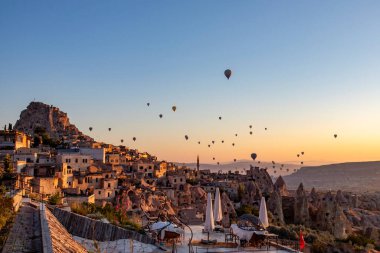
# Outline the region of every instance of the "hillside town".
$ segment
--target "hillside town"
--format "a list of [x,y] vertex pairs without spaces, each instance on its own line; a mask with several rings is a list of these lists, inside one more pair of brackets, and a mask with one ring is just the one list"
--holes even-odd
[[[267,205],[271,232],[298,241],[298,234],[287,230],[292,226],[301,226],[305,231],[307,240],[313,248],[331,245],[335,240],[344,241],[355,233],[371,239],[374,245],[379,242],[380,214],[380,203],[349,192],[318,192],[314,189],[308,193],[301,182],[296,192],[288,190],[285,182],[281,176],[274,181],[266,169],[252,166],[245,174],[229,171],[215,173],[201,168],[199,155],[196,168],[190,168],[167,161],[161,161],[153,155],[125,146],[100,143],[85,135],[72,124],[67,116],[56,107],[37,102],[32,102],[21,114],[15,125],[6,125],[0,132],[0,161],[1,181],[10,197],[20,196],[68,211],[90,216],[101,215],[106,208],[110,208],[117,214],[112,223],[137,230],[142,229],[155,221],[176,221],[180,224],[193,225],[202,225],[207,219],[208,192],[214,199],[216,191],[220,191],[222,218],[219,223],[224,229],[239,221],[242,215],[258,215],[261,199],[265,198]],[[314,234],[314,230],[323,231],[329,235],[327,243]],[[83,211],[83,207],[93,206],[99,209],[101,214]],[[21,202],[15,197],[13,205],[16,211]]]

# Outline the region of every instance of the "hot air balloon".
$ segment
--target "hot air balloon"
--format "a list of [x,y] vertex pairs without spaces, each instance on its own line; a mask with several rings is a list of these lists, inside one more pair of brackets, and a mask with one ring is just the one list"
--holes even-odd
[[298,157],[301,155],[297,154],[297,158]]
[[210,148],[211,146],[209,143],[208,147]]
[[250,125],[249,128],[252,128],[252,125]]
[[176,111],[176,106],[172,106],[173,113],[174,112]]
[[234,159],[234,162],[236,162],[236,159]]
[[136,141],[136,137],[133,137],[133,141]]
[[224,143],[224,140],[223,140],[220,142]]
[[265,132],[267,129],[268,128],[265,128]]
[[185,139],[188,140],[188,136],[186,135],[185,134]]
[[150,103],[147,103],[148,108],[150,105]]
[[111,131],[111,128],[108,128],[109,131]]
[[212,141],[212,144],[216,143],[214,142],[216,141]]
[[158,116],[161,118],[164,116],[161,114]]
[[235,136],[237,137],[238,135],[236,132]]
[[213,160],[215,160],[215,157],[213,157]]
[[121,139],[121,143],[125,142],[123,141],[125,140]]
[[260,161],[257,162],[260,164]]
[[274,170],[275,175],[276,174],[276,170]]
[[305,162],[301,161],[301,165],[302,164]]
[[274,160],[273,162],[272,160],[272,164],[275,164]]
[[334,138],[337,138],[338,135],[336,134],[334,134]]
[[219,162],[217,162],[217,165],[219,165]]
[[199,142],[198,140],[198,144],[201,144],[200,140]]
[[224,72],[224,76],[225,75],[227,79],[231,79],[230,78],[232,74],[232,71],[230,69],[226,69]]
[[257,157],[257,154],[256,153],[252,153],[251,156],[251,157],[254,161]]
[[235,143],[232,143],[232,146],[235,146]]
[[89,127],[89,130],[92,131],[94,129],[91,127]]
[[219,120],[223,119],[221,118],[223,117],[219,116]]
[[301,154],[304,155],[304,152],[302,150]]
[[250,135],[252,135],[252,131],[250,131]]

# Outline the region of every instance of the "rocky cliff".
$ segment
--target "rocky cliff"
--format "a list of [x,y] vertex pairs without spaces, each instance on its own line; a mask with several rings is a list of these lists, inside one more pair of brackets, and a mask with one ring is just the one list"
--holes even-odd
[[14,128],[18,130],[23,131],[30,135],[35,136],[35,134],[41,134],[41,132],[46,135],[53,140],[57,141],[61,141],[62,139],[67,142],[86,141],[93,141],[93,139],[83,134],[75,125],[70,123],[67,113],[60,111],[60,109],[56,107],[39,102],[31,102],[26,109],[22,111],[20,115],[20,119],[15,124]]

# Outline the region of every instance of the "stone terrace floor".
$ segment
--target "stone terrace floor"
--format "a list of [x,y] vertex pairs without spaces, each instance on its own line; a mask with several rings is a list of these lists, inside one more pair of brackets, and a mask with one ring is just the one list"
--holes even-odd
[[20,209],[9,235],[9,236],[3,249],[3,252],[9,252],[22,253],[27,252],[31,253],[36,252],[42,252],[41,231],[39,213],[37,208],[27,205],[23,205]]

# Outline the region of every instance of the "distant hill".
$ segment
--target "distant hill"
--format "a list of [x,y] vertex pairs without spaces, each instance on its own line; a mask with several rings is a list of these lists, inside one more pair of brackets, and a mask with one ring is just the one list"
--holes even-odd
[[[214,164],[208,164],[200,163],[200,170],[209,170],[213,172],[217,172],[220,170],[227,173],[230,169],[234,173],[237,169],[241,173],[245,173],[244,171],[249,169],[251,164],[253,166],[258,166],[261,168],[268,168],[268,173],[276,178],[280,175],[285,176],[283,175],[288,175],[294,172],[294,169],[299,169],[300,167],[299,165],[291,164],[285,164],[281,169],[281,164],[275,164],[273,169],[273,164],[270,162],[262,162],[259,164],[250,160],[237,160],[236,162],[226,163],[221,163],[220,165]],[[176,163],[179,165],[185,165],[190,168],[196,168],[196,163]],[[289,171],[286,170],[289,169]],[[276,171],[276,173],[273,172]]]
[[372,191],[380,191],[380,161],[372,161],[370,162],[354,162],[316,166],[303,167],[295,173],[284,177],[284,179],[289,189],[296,189],[301,182],[304,184],[305,188],[311,189],[313,187],[320,190],[338,190],[338,189],[355,192]]

